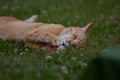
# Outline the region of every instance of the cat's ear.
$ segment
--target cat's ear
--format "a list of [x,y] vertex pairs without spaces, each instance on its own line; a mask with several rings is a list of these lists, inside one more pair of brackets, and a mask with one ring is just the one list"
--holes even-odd
[[91,23],[87,24],[84,28],[81,28],[87,33],[90,31],[93,25],[93,23]]

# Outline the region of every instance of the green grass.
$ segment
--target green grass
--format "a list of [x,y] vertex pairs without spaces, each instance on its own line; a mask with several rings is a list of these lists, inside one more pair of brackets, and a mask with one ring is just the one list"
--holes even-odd
[[[90,22],[94,22],[94,26],[88,36],[87,45],[83,48],[82,48],[75,50],[71,48],[68,48],[65,52],[53,54],[47,51],[43,51],[26,48],[24,44],[20,43],[10,42],[4,42],[0,39],[0,80],[74,80],[78,78],[83,70],[87,65],[87,63],[93,59],[94,57],[98,56],[101,51],[108,47],[117,46],[115,45],[120,45],[120,9],[119,11],[120,5],[120,0],[98,0],[100,1],[94,0],[42,0],[0,0],[0,16],[11,16],[16,17],[20,19],[24,19],[29,17],[34,14],[37,14],[39,17],[38,21],[48,23],[56,23],[61,24],[67,27],[70,26],[79,26],[81,27],[85,25]],[[46,57],[50,57],[49,59]]]

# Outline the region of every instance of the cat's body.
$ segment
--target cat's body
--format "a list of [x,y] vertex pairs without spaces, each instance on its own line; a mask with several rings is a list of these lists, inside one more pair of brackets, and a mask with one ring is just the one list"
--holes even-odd
[[[60,45],[64,44],[66,46],[69,44],[76,46],[80,46],[81,43],[84,44],[86,40],[86,37],[87,35],[85,30],[81,28],[77,27],[72,27],[66,28],[63,26],[59,24],[53,24],[39,23],[35,23],[35,16],[33,16],[29,19],[25,20],[21,20],[11,17],[0,17],[0,38],[5,41],[7,40],[12,41],[21,41],[26,43],[29,47],[45,49],[48,48],[48,50],[51,46],[56,45]],[[78,37],[78,40],[83,39],[82,41],[84,42],[79,43],[79,41],[75,41],[75,37],[77,39]],[[90,23],[90,25],[88,27],[92,25]],[[69,41],[69,43],[66,42]],[[66,40],[63,40],[64,39]]]

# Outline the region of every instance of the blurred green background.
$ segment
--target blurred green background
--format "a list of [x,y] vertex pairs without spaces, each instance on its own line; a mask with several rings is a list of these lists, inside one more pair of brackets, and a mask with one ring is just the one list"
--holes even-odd
[[75,50],[71,48],[68,48],[65,52],[53,54],[47,51],[36,50],[27,48],[24,44],[20,43],[10,42],[4,42],[0,39],[0,80],[73,80],[77,79],[77,76],[80,75],[83,70],[87,65],[88,61],[89,62],[97,56],[99,56],[100,52],[103,50],[108,51],[104,48],[120,45],[120,0],[0,0],[0,16],[12,16],[20,19],[24,19],[29,17],[34,14],[38,15],[38,20],[39,22],[52,23],[61,24],[67,27],[72,26],[77,26],[82,27],[87,24],[91,22],[95,23],[92,29],[88,36],[87,43],[85,47],[81,48]]

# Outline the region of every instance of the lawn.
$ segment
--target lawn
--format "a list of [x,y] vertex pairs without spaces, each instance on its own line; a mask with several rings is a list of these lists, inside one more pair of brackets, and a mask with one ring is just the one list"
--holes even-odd
[[82,72],[89,62],[97,56],[99,56],[100,52],[105,51],[107,51],[106,47],[113,47],[120,44],[120,0],[0,0],[0,16],[11,16],[16,17],[20,19],[24,19],[29,17],[34,14],[38,14],[38,21],[48,23],[56,23],[61,24],[67,27],[72,26],[77,26],[82,27],[87,24],[93,21],[94,25],[88,36],[87,42],[85,47],[77,49],[76,50],[70,47],[65,52],[55,53],[54,54],[47,51],[44,51],[27,48],[24,44],[20,43],[10,42],[5,42],[1,40],[0,41],[0,80],[74,80],[79,79],[80,76]]

